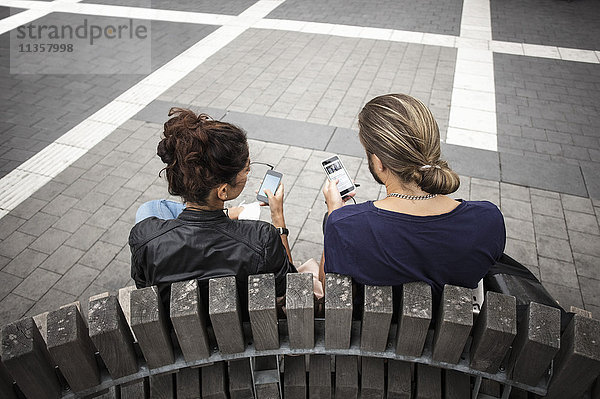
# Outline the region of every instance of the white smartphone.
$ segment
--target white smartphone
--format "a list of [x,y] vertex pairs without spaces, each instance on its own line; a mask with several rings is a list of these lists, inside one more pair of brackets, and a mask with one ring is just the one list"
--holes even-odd
[[339,181],[337,186],[341,196],[344,197],[355,191],[356,187],[349,175],[340,158],[336,155],[335,155],[321,162],[323,168],[329,180],[333,180],[338,179]]
[[257,195],[257,200],[261,201],[268,204],[268,198],[264,192],[265,189],[269,189],[274,194],[275,194],[280,184],[282,177],[282,173],[272,170],[268,170],[265,175],[262,182]]

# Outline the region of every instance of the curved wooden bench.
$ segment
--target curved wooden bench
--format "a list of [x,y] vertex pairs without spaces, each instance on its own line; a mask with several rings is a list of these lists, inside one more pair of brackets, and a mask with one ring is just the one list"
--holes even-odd
[[286,318],[278,321],[273,274],[250,276],[248,284],[249,322],[243,322],[234,276],[210,280],[208,314],[204,314],[197,282],[193,280],[172,284],[170,322],[160,307],[157,288],[122,289],[117,296],[104,294],[90,298],[87,326],[77,304],[67,305],[42,317],[21,319],[2,329],[2,355],[0,369],[0,398],[24,397],[33,399],[90,397],[111,398],[306,398],[307,392],[310,398],[427,398],[526,397],[528,392],[552,398],[578,398],[591,387],[600,372],[600,321],[576,314],[561,337],[559,310],[532,302],[525,317],[517,321],[514,297],[488,291],[482,310],[474,322],[471,289],[446,285],[434,323],[430,286],[422,282],[403,285],[400,310],[393,324],[392,287],[366,287],[362,321],[352,321],[352,286],[350,277],[332,274],[326,275],[325,318],[315,318],[311,274],[291,274],[287,276]]

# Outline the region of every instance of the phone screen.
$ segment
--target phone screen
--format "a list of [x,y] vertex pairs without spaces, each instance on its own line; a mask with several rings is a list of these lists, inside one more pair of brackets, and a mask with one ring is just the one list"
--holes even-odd
[[339,179],[338,188],[341,194],[343,195],[353,190],[354,190],[354,185],[345,169],[342,164],[340,159],[336,157],[332,157],[322,163],[323,166],[330,180]]
[[264,178],[263,182],[259,190],[259,195],[264,196],[266,196],[264,190],[269,189],[274,195],[279,185],[281,178],[277,176],[270,174],[267,173]]

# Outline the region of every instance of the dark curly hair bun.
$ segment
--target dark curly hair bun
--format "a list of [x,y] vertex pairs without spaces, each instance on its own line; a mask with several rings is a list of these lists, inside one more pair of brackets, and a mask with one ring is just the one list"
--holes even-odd
[[168,164],[166,165],[171,164],[174,160],[174,156],[173,152],[168,150],[166,142],[167,142],[167,139],[162,139],[159,143],[157,147],[157,154],[160,158],[163,163]]

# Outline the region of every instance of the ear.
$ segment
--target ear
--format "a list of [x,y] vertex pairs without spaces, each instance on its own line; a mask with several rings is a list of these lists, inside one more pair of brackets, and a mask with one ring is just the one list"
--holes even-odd
[[225,183],[217,187],[217,197],[222,201],[227,201],[228,199],[227,189],[228,185],[229,184]]
[[383,172],[387,169],[385,167],[378,156],[374,154],[371,154],[373,166],[377,172]]

